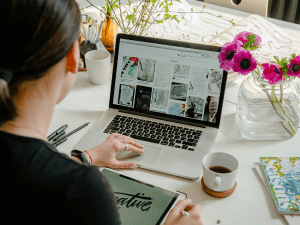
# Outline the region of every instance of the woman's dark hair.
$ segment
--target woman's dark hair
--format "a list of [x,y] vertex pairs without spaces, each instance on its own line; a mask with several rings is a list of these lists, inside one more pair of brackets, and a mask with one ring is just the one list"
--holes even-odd
[[0,18],[3,25],[0,34],[0,68],[11,71],[13,75],[11,82],[7,83],[4,79],[0,79],[0,125],[7,121],[12,120],[17,116],[17,108],[12,97],[17,93],[19,84],[26,80],[35,80],[45,75],[48,70],[62,60],[69,52],[74,42],[79,38],[81,17],[79,7],[75,0],[0,0]]

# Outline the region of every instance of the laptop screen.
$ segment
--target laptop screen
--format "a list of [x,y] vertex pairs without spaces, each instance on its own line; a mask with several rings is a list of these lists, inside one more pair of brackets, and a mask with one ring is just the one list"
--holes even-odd
[[221,49],[214,46],[208,46],[157,39],[133,36],[134,38],[127,38],[133,35],[118,35],[118,38],[113,75],[112,90],[110,106],[125,109],[150,115],[159,115],[165,118],[179,119],[181,122],[188,121],[198,124],[203,123],[219,126],[222,104],[227,73],[219,68],[219,64],[218,55]]

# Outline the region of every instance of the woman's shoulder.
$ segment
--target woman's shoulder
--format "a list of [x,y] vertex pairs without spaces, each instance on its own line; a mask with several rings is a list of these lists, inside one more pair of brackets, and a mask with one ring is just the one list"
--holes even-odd
[[99,172],[97,167],[93,167],[86,164],[75,161],[68,155],[58,152],[57,149],[50,144],[40,139],[20,136],[0,131],[0,141],[10,164],[12,175],[17,178],[21,179],[26,178],[27,182],[35,182],[38,180],[46,185],[51,185],[56,178],[64,176],[63,183],[69,183],[78,177],[83,176],[83,174],[93,174],[93,176],[101,176],[101,173]]

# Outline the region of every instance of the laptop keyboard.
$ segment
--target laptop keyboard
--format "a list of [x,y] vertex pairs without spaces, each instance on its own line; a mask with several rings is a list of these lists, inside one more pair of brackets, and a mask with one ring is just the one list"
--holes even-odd
[[119,133],[123,135],[129,136],[137,140],[141,140],[167,146],[179,148],[185,150],[194,151],[196,145],[202,133],[202,131],[172,125],[161,123],[135,118],[125,116],[117,115],[105,129],[103,132],[106,133]]

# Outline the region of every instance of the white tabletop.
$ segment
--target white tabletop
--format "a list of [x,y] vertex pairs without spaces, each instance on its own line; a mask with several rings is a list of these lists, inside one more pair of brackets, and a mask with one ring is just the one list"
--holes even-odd
[[[135,170],[127,170],[123,169],[119,171],[125,174],[174,190],[185,192],[194,202],[202,205],[202,211],[201,216],[205,224],[211,225],[216,224],[219,219],[221,225],[258,224],[264,225],[266,224],[279,225],[286,224],[282,216],[278,215],[272,199],[268,194],[265,188],[253,170],[254,165],[261,156],[299,156],[299,145],[300,131],[293,138],[283,141],[255,141],[244,139],[240,134],[235,120],[236,104],[238,85],[242,80],[238,81],[226,87],[226,91],[220,127],[218,135],[212,147],[211,152],[223,152],[231,154],[237,158],[240,164],[237,180],[237,187],[234,193],[228,198],[220,199],[209,196],[202,189],[200,180],[192,181],[141,169]],[[48,134],[65,124],[69,125],[66,131],[70,131],[78,127],[87,122],[91,122],[90,125],[69,137],[67,141],[57,147],[59,151],[69,155],[71,150],[80,139],[88,130],[102,113],[108,108],[110,89],[110,81],[103,85],[93,85],[89,80],[87,72],[78,72],[75,84],[68,96],[61,103],[56,106],[52,120],[49,129]]]

